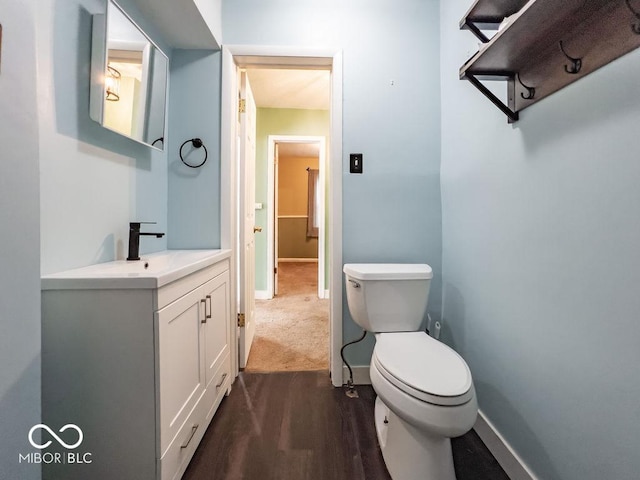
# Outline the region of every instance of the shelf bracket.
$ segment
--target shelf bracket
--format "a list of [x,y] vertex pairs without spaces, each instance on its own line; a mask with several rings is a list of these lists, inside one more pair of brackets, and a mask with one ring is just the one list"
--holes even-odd
[[465,73],[463,78],[469,81],[474,86],[498,108],[508,117],[508,122],[511,123],[518,121],[519,117],[518,112],[514,111],[515,103],[515,75],[511,73],[505,74],[493,74],[493,76],[500,77],[507,77],[507,82],[509,105],[506,105],[485,86],[477,79],[475,74]]
[[482,43],[486,43],[489,42],[489,38],[477,27],[474,23],[467,19],[465,19],[464,25],[465,25],[467,29],[471,31]]

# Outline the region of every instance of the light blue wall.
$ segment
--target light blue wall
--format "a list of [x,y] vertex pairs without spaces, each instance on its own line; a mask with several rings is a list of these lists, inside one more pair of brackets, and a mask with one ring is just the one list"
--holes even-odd
[[38,114],[36,54],[37,0],[0,0],[1,18],[4,34],[2,45],[2,71],[0,75],[0,197],[0,251],[2,255],[0,277],[0,478],[32,480],[40,479],[40,465],[19,464],[19,454],[33,451],[27,440],[29,429],[41,421],[40,395],[40,291],[39,272],[40,266],[39,243]]
[[[342,49],[344,62],[343,149],[343,262],[425,262],[431,264],[435,273],[430,300],[430,311],[439,318],[441,293],[441,225],[439,168],[440,158],[439,3],[434,0],[406,0],[401,3],[379,0],[305,2],[286,0],[225,0],[223,4],[223,27],[225,42],[229,44],[276,45],[307,47],[333,47]],[[355,365],[368,365],[372,346],[370,341],[367,345],[350,347],[347,356]],[[364,153],[364,175],[348,174],[348,156],[350,152]],[[360,330],[349,318],[345,303],[344,336],[346,340],[357,336]]]
[[[38,25],[39,29],[37,59],[38,64],[41,190],[41,235],[42,274],[126,257],[128,241],[128,222],[133,221],[156,221],[153,231],[167,232],[167,155],[102,128],[89,118],[89,85],[92,14],[104,11],[104,2],[100,0],[47,0],[39,3]],[[153,27],[138,13],[131,0],[119,2],[136,21],[169,53]],[[166,249],[167,238],[144,237],[141,241],[141,253]]]
[[[168,176],[168,217],[170,231],[169,248],[220,248],[220,75],[220,52],[200,50],[173,50],[171,69],[171,92],[169,105]],[[207,162],[201,168],[191,168],[183,164],[178,153],[183,142],[200,137],[208,151]],[[185,160],[195,166],[205,159],[203,148],[193,149],[190,141],[183,149]]]
[[637,80],[640,76],[640,51],[635,51],[522,112],[520,121],[513,125],[470,84],[457,80],[459,67],[478,43],[470,33],[458,31],[458,22],[469,6],[469,0],[441,1],[442,119],[443,303],[446,342],[451,342],[471,366],[481,409],[509,443],[542,480],[567,480],[636,479],[640,470],[640,381],[639,314],[640,310],[640,223],[638,214],[640,167],[637,150],[640,104]]

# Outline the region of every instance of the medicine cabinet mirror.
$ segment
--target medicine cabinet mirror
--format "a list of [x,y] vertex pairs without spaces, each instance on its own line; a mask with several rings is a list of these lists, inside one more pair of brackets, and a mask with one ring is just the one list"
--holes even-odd
[[142,143],[160,149],[164,149],[164,138],[168,66],[168,58],[158,47],[114,1],[108,0],[106,14],[93,14],[93,27],[91,73],[90,117],[104,127]]

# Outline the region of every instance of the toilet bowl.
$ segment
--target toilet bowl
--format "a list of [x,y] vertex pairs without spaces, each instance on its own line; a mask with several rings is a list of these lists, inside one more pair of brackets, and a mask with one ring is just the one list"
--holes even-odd
[[376,401],[376,430],[385,462],[393,480],[455,480],[450,442],[450,438],[462,435],[471,429],[477,417],[477,402],[470,372],[464,360],[453,350],[422,332],[377,334],[370,370],[371,383],[378,397]]
[[401,264],[345,264],[344,269],[347,281],[347,302],[354,321],[367,330],[375,333],[376,341],[370,366],[371,383],[377,395],[375,410],[376,431],[386,466],[393,480],[455,480],[450,438],[462,435],[471,429],[477,417],[477,402],[471,374],[465,360],[451,348],[418,330],[426,310],[432,270],[428,265]]

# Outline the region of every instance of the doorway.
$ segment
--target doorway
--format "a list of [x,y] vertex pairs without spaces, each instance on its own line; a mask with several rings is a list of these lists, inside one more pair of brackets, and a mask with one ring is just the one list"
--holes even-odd
[[268,142],[267,198],[274,199],[267,204],[267,221],[271,227],[267,232],[267,273],[266,292],[258,298],[272,299],[278,292],[279,261],[317,261],[317,298],[329,298],[329,291],[325,281],[328,269],[325,213],[326,209],[326,138],[317,136],[269,135]]
[[[342,217],[341,213],[342,147],[342,54],[333,50],[250,46],[223,46],[222,58],[221,187],[221,247],[231,249],[233,265],[237,265],[241,254],[235,246],[238,226],[234,220],[239,212],[236,199],[237,179],[236,122],[239,102],[237,97],[238,85],[237,73],[239,68],[253,66],[289,68],[327,69],[331,71],[331,147],[328,159],[330,176],[328,198],[329,225],[328,250],[330,306],[329,310],[330,322],[329,363],[333,386],[343,385],[343,371],[339,353],[342,341]],[[232,358],[236,375],[238,370],[237,346]],[[242,288],[235,278],[232,282],[232,288]],[[239,338],[240,332],[236,330],[236,337]],[[238,292],[232,292],[234,299]],[[234,311],[235,317],[240,312]]]
[[[325,137],[269,135],[267,141],[267,180],[266,208],[267,212],[266,228],[268,259],[266,271],[269,295],[256,295],[255,322],[257,333],[244,371],[259,372],[323,370],[329,369],[329,303],[324,297],[325,241],[324,210],[325,170]],[[262,131],[267,131],[271,115],[265,113]],[[292,120],[301,115],[293,115]]]

